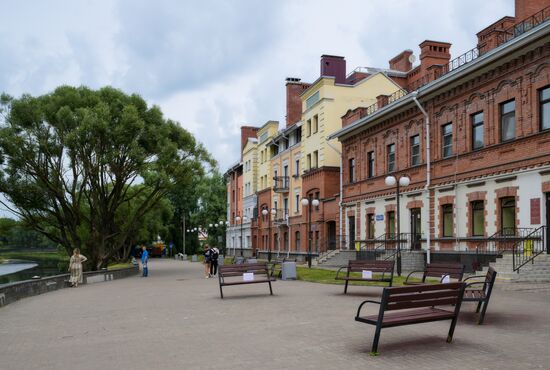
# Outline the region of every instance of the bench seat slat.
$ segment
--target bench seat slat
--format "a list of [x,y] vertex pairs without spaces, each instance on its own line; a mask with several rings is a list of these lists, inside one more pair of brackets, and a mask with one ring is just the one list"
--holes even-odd
[[389,282],[393,280],[390,278],[372,278],[368,279],[359,277],[349,277],[343,276],[341,277],[337,277],[339,278],[335,280],[340,280],[359,281],[365,281],[384,282]]
[[486,298],[486,294],[485,291],[481,290],[465,290],[464,294],[464,298],[463,300],[473,299],[475,300],[484,299]]
[[[454,316],[454,312],[436,308],[431,308],[425,308],[399,312],[386,313],[383,318],[382,327],[396,326],[440,320],[452,319]],[[370,316],[356,317],[356,321],[364,322],[369,324],[376,325],[378,320],[378,315],[368,315]]]
[[442,290],[440,291],[420,292],[419,294],[418,292],[403,294],[396,294],[389,296],[387,302],[391,303],[396,302],[410,301],[423,300],[443,298],[452,297],[457,297],[457,290]]
[[270,281],[272,282],[277,280],[273,279],[260,279],[262,280],[243,281],[239,281],[225,282],[221,284],[222,286],[229,285],[252,284],[255,283],[266,283]]
[[413,301],[402,302],[388,303],[386,310],[398,310],[410,308],[414,308],[430,306],[435,306],[456,304],[459,301],[456,293],[454,297],[442,298],[432,299]]

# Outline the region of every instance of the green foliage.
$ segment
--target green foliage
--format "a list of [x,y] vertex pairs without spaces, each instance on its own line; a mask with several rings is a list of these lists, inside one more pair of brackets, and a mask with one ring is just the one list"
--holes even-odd
[[25,249],[29,248],[52,249],[56,248],[57,244],[48,239],[43,235],[26,226],[22,222],[8,218],[0,218],[0,247],[3,249]]
[[[37,97],[25,95],[17,100],[3,94],[0,98],[0,110],[3,120],[0,130],[0,190],[8,200],[5,204],[27,225],[65,248],[68,253],[78,246],[90,260],[92,269],[104,267],[110,259],[123,257],[132,243],[150,233],[167,231],[160,223],[170,216],[169,206],[158,203],[169,193],[179,187],[188,188],[195,178],[204,176],[204,166],[214,167],[215,163],[203,147],[195,141],[194,137],[175,122],[165,119],[157,106],[150,107],[139,95],[129,95],[110,87],[95,90],[62,86],[50,94]],[[146,216],[151,212],[158,212],[159,222]]]
[[[335,280],[336,274],[336,270],[330,270],[317,268],[297,267],[297,279],[312,282],[328,284],[344,284],[345,280]],[[387,283],[375,282],[354,281],[350,281],[349,285],[383,286],[387,286]],[[393,286],[402,286],[407,276],[400,276],[394,275],[393,280]],[[415,282],[420,282],[422,279],[412,278],[408,281]],[[360,277],[361,273],[351,273],[350,276],[356,277]],[[341,273],[345,274],[344,268]],[[376,273],[374,276],[378,276]]]

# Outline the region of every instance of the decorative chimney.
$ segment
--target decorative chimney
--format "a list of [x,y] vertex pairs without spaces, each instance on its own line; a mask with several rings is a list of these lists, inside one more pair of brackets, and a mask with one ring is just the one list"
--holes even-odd
[[302,106],[302,102],[300,97],[303,91],[307,89],[311,85],[306,83],[301,82],[300,78],[286,78],[286,126],[288,127],[293,125],[301,120]]
[[450,62],[450,49],[451,45],[450,43],[427,40],[419,45],[421,51],[420,56],[420,62],[421,78],[427,78],[431,81],[439,77],[444,71],[445,66]]
[[248,126],[241,126],[241,159],[242,161],[242,156],[243,150],[248,140],[248,138],[255,138],[257,137],[257,133],[259,129],[258,127]]
[[321,76],[330,76],[335,77],[335,83],[339,83],[342,84],[346,82],[346,62],[344,57],[341,56],[323,55],[321,57],[321,66],[320,70]]
[[407,72],[411,70],[412,68],[412,64],[409,59],[413,52],[412,50],[405,50],[393,58],[389,61],[389,68],[392,70]]

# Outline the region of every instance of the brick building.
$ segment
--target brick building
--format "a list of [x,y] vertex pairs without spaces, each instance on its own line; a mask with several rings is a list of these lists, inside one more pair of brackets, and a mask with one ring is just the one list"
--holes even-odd
[[[427,40],[420,44],[420,65],[413,69],[410,49],[390,60],[390,66],[407,71],[403,76],[393,78],[404,88],[398,95],[380,96],[375,104],[348,111],[342,118],[342,128],[331,135],[342,143],[343,181],[343,203],[346,219],[344,226],[349,238],[374,243],[376,238],[395,238],[398,212],[402,232],[406,234],[409,247],[442,251],[465,252],[477,249],[488,250],[488,240],[495,236],[522,235],[541,229],[550,224],[550,14],[549,1],[516,0],[516,16],[503,18],[478,33],[478,46],[455,60],[450,60],[450,43]],[[385,185],[388,175],[410,177],[410,185],[401,188],[400,207],[397,211],[396,187]],[[546,247],[550,252],[550,244],[547,237]]]

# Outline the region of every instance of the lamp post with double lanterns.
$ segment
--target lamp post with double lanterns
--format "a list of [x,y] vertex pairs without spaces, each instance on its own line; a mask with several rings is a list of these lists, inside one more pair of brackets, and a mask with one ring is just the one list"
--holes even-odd
[[397,233],[397,250],[396,254],[397,272],[398,276],[401,276],[402,261],[401,260],[401,246],[400,223],[400,186],[407,187],[410,183],[410,179],[407,175],[402,176],[397,180],[395,176],[391,175],[385,178],[386,185],[391,186],[396,186],[396,203]]
[[276,215],[276,209],[272,208],[269,212],[265,207],[262,211],[262,215],[265,216],[263,217],[268,216],[268,244],[268,260],[270,263],[272,255],[271,246],[271,222],[272,218]]
[[311,268],[312,259],[311,250],[312,235],[311,224],[311,218],[312,208],[315,207],[319,206],[319,200],[317,199],[312,199],[310,207],[310,202],[308,198],[303,198],[301,201],[302,206],[307,207],[308,207],[308,228],[307,226],[308,232],[308,268]]

